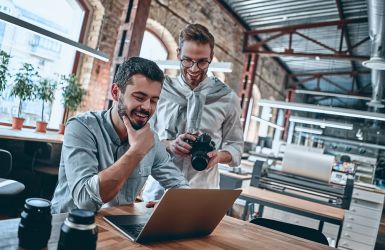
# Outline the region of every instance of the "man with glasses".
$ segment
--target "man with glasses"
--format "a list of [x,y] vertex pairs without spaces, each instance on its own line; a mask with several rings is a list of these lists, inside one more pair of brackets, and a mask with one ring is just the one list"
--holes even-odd
[[[199,24],[191,24],[181,31],[179,38],[179,47],[176,52],[180,63],[180,75],[174,79],[166,77],[156,112],[152,120],[154,129],[172,156],[173,163],[183,172],[191,187],[196,188],[219,188],[220,175],[218,169],[218,163],[239,166],[243,147],[243,133],[240,121],[240,111],[239,98],[230,88],[215,77],[208,77],[207,73],[214,54],[214,38],[207,28]],[[203,133],[209,133],[216,146],[216,150],[207,153],[209,160],[206,170],[198,171],[193,168],[191,162],[191,144],[187,141],[195,141],[197,136]],[[162,187],[151,177],[147,182],[143,194],[144,200],[155,200],[160,198],[164,191]]]

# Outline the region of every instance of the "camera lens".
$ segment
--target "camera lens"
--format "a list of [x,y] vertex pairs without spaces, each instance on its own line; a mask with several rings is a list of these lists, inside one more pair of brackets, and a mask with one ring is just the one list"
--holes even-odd
[[198,171],[201,171],[207,168],[208,162],[209,160],[205,152],[195,152],[192,156],[191,161],[193,168]]
[[197,137],[195,141],[191,142],[190,145],[192,146],[191,151],[191,163],[193,168],[198,171],[201,171],[206,169],[209,161],[209,157],[207,155],[208,152],[215,150],[215,144],[211,139],[210,135],[206,133],[204,133]]
[[80,209],[73,209],[69,214],[67,218],[62,225],[61,230],[58,246],[58,250],[70,249],[73,250],[81,249],[87,250],[96,249],[97,239],[97,235],[98,231],[95,222],[95,216],[94,212],[88,210]]
[[50,211],[51,205],[50,201],[44,199],[38,198],[30,198],[25,201],[24,209],[21,214],[21,218],[18,230],[19,244],[20,247],[26,249],[41,249],[47,246],[48,241],[50,237],[51,231],[51,223],[52,217]]

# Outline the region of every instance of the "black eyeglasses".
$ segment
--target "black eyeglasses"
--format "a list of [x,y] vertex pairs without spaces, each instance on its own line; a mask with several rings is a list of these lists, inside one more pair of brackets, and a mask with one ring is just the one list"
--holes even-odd
[[211,62],[212,61],[204,60],[196,61],[189,59],[182,59],[181,62],[182,66],[188,68],[194,67],[192,66],[195,64],[197,64],[197,67],[202,70],[203,70],[208,68]]

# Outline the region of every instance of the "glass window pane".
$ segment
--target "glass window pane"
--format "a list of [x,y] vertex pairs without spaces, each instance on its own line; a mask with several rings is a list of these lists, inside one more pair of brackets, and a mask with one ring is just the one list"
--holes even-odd
[[150,32],[146,31],[145,31],[141,47],[140,56],[141,57],[152,60],[166,60],[168,55],[168,53],[165,47],[161,41],[160,39]]
[[[42,77],[51,79],[58,80],[60,75],[66,75],[72,73],[73,65],[76,51],[69,46],[57,41],[0,20],[0,49],[5,51],[11,55],[9,66],[9,70],[11,75],[6,89],[0,96],[0,122],[11,122],[12,116],[17,116],[19,99],[10,96],[14,76],[25,62],[32,64]],[[78,41],[84,15],[84,11],[76,0],[35,0],[33,1],[23,0],[0,1],[0,11],[18,18],[55,33],[73,40]],[[57,129],[63,117],[63,106],[61,100],[61,92],[59,88],[55,94],[55,99],[52,104],[48,103],[45,104],[44,120],[49,122],[48,127]],[[35,122],[41,120],[42,101],[37,100],[33,101],[27,101],[23,103],[22,117],[26,119],[24,125],[35,126]]]

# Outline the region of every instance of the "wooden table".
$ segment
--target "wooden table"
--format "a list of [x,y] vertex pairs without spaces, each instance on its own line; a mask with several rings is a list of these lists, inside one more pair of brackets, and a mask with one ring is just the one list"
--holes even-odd
[[339,229],[336,241],[336,245],[338,245],[338,241],[341,233],[345,210],[340,208],[330,206],[294,197],[251,186],[242,189],[242,192],[239,198],[246,200],[245,208],[242,217],[245,221],[249,203],[259,203],[259,216],[262,217],[264,205],[266,206],[293,213],[315,219],[320,221],[318,230],[322,232],[324,222],[335,224],[339,226]]
[[4,126],[0,126],[0,138],[7,139],[19,140],[28,141],[42,142],[55,143],[62,143],[63,141],[64,136],[55,132],[48,131],[45,133],[36,132],[34,129],[23,128],[22,130],[17,130],[10,128],[12,127]]
[[[156,243],[142,245],[131,241],[118,232],[102,219],[102,215],[134,214],[138,214],[151,212],[151,209],[146,209],[142,203],[137,203],[134,205],[127,205],[113,208],[103,209],[97,216],[96,221],[99,229],[97,249],[109,249],[113,250],[124,249],[288,249],[333,249],[327,246],[266,228],[259,226],[240,220],[226,216],[224,218],[212,234],[206,237]],[[0,249],[17,249],[18,242],[17,231],[19,219],[8,220],[0,221]],[[67,214],[53,215],[53,224],[51,236],[48,247],[48,249],[56,249],[61,224],[64,220]]]

